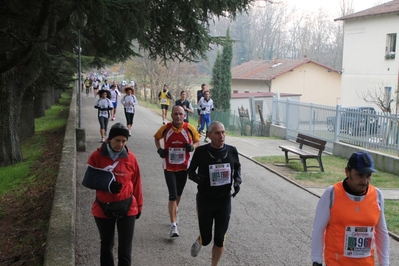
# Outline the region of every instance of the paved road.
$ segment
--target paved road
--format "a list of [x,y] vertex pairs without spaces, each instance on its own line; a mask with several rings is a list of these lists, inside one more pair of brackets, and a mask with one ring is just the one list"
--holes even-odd
[[[318,199],[317,197],[290,183],[246,158],[241,156],[243,179],[242,189],[234,200],[230,226],[227,236],[225,252],[219,266],[244,265],[285,265],[289,266],[310,265],[311,261],[310,254],[311,232],[314,213]],[[138,105],[131,137],[128,142],[128,146],[136,155],[140,164],[143,181],[144,207],[142,215],[136,224],[133,246],[132,265],[141,266],[161,266],[184,265],[197,266],[210,265],[211,245],[203,248],[197,258],[190,257],[190,248],[198,233],[195,210],[195,199],[196,187],[193,182],[188,181],[179,209],[180,223],[179,228],[181,236],[173,241],[169,239],[169,219],[167,209],[168,194],[161,167],[161,160],[156,152],[152,136],[161,125],[160,115]],[[99,266],[99,236],[91,212],[91,205],[95,196],[94,192],[82,186],[80,181],[86,168],[86,161],[91,152],[100,145],[100,137],[93,95],[82,100],[82,127],[86,129],[87,152],[80,152],[77,157],[77,212],[76,235],[76,265]],[[391,239],[391,265],[399,265],[399,243]],[[118,107],[116,120],[110,122],[111,126],[116,122],[125,122],[122,109]]]

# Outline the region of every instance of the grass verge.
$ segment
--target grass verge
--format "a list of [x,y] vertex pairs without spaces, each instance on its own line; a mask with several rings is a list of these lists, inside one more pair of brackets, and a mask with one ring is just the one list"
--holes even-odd
[[59,103],[46,110],[44,117],[35,119],[35,135],[20,141],[24,160],[17,164],[0,168],[0,223],[0,265],[30,265],[34,266],[43,264],[49,219],[51,212],[55,184],[61,158],[63,142],[65,134],[65,127],[67,122],[72,90],[63,93]]
[[[269,167],[277,172],[282,174],[288,178],[305,187],[326,187],[343,180],[345,177],[345,173],[344,169],[348,160],[333,156],[323,156],[323,164],[325,172],[320,172],[319,170],[313,171],[303,172],[303,167],[301,161],[292,161],[287,165],[285,165],[285,156],[278,156],[256,157],[253,159]],[[399,201],[395,200],[385,200],[385,215],[389,231],[399,235],[399,218],[397,214],[399,211]],[[378,171],[372,175],[371,184],[379,188],[399,188],[399,179],[396,175],[385,172]],[[308,165],[318,165],[316,160],[307,160]]]

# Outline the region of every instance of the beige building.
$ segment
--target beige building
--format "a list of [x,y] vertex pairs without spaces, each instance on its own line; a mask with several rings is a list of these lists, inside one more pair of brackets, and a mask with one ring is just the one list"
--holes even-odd
[[341,87],[341,75],[339,71],[307,58],[292,60],[260,60],[247,62],[237,66],[232,69],[232,93],[258,93],[271,92],[276,94],[286,93],[296,95],[300,95],[301,102],[309,102],[317,104],[330,105],[335,105],[340,103]]
[[344,42],[342,76],[341,93],[341,102],[343,106],[359,106],[370,105],[380,111],[378,107],[370,102],[366,103],[364,96],[371,95],[375,98],[378,97],[384,101],[389,101],[395,97],[394,93],[398,88],[398,78],[399,65],[395,55],[397,48],[397,34],[399,30],[399,1],[396,0],[362,11],[336,19],[340,21],[344,21]]

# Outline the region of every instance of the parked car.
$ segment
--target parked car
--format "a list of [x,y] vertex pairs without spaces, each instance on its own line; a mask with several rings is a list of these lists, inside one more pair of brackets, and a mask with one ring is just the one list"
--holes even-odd
[[[373,134],[377,132],[378,126],[378,121],[374,107],[346,107],[341,109],[340,131],[346,133],[350,135],[361,135],[367,133],[368,129],[370,131],[368,133]],[[327,117],[327,131],[334,132],[335,128],[336,117]]]

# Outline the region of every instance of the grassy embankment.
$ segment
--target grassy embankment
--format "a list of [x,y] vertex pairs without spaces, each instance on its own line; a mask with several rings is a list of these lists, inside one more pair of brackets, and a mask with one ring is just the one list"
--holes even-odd
[[21,146],[23,157],[23,161],[19,163],[5,167],[0,167],[0,245],[1,249],[0,256],[0,261],[8,265],[14,264],[23,265],[42,265],[46,246],[47,233],[57,175],[61,158],[65,129],[68,117],[72,90],[63,93],[59,103],[55,104],[49,109],[45,111],[45,117],[35,119],[35,136],[21,140]]
[[[325,172],[303,172],[303,167],[301,161],[290,161],[289,166],[275,166],[277,165],[285,165],[285,156],[269,156],[267,157],[256,157],[254,159],[263,164],[270,166],[278,172],[280,167],[289,168],[289,170],[284,171],[284,175],[297,183],[306,187],[326,187],[340,181],[342,181],[345,176],[344,168],[347,163],[347,159],[343,159],[335,156],[323,156],[323,165],[325,169]],[[399,235],[399,201],[395,200],[385,200],[385,215],[389,231]],[[397,175],[379,171],[372,175],[371,184],[379,188],[399,188],[399,179]]]

